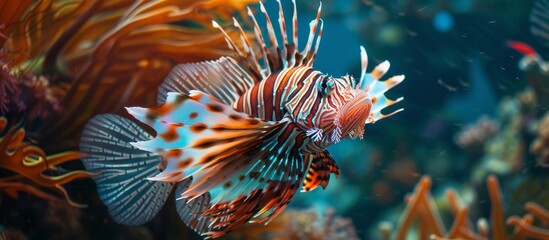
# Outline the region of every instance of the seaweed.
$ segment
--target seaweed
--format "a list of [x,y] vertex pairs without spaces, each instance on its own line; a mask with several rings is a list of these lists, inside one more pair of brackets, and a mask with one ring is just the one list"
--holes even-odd
[[33,195],[37,197],[51,201],[61,201],[58,197],[42,189],[56,189],[71,206],[83,207],[84,206],[73,201],[66,190],[63,185],[78,178],[87,178],[92,175],[85,171],[79,170],[53,175],[50,172],[56,173],[63,172],[59,167],[59,165],[69,161],[77,160],[81,157],[80,153],[72,151],[46,156],[45,152],[39,147],[28,142],[24,141],[25,135],[25,131],[23,128],[16,126],[7,129],[7,119],[4,117],[0,117],[0,132],[6,131],[4,135],[0,138],[0,168],[11,171],[16,174],[6,177],[0,178],[0,189],[10,196],[14,198],[18,197],[19,192],[25,192]]

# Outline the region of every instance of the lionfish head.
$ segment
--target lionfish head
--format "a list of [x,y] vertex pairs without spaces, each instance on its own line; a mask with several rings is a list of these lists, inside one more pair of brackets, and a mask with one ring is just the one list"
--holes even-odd
[[317,79],[315,86],[317,90],[320,105],[315,107],[316,113],[310,113],[320,117],[313,118],[312,124],[314,127],[307,131],[307,135],[311,136],[314,141],[322,143],[322,147],[339,142],[342,138],[363,138],[365,125],[390,116],[403,110],[399,109],[388,114],[382,114],[381,110],[401,101],[403,97],[393,100],[388,98],[384,95],[386,91],[401,83],[404,79],[404,75],[397,75],[383,81],[380,80],[388,70],[390,65],[388,61],[384,61],[375,67],[372,72],[366,73],[367,63],[367,56],[363,47],[361,47],[361,54],[362,72],[360,79],[356,80],[351,76],[347,75],[340,78],[335,78],[328,76],[323,76]]
[[[306,132],[315,142],[320,142],[322,146],[327,146],[338,142],[343,138],[362,138],[364,133],[364,127],[371,115],[372,104],[372,99],[366,91],[356,88],[356,83],[354,78],[348,75],[340,78],[334,78],[330,76],[322,76],[317,79],[313,87],[316,92],[316,96],[317,100],[313,101],[319,104],[313,108],[315,112],[305,113],[300,113],[305,116],[311,114],[316,117],[308,118],[312,121],[308,126],[314,126]],[[300,125],[307,125],[306,121]],[[310,111],[309,109],[304,111]]]
[[368,96],[366,92],[359,89],[358,90],[352,89],[352,97],[341,106],[339,110],[338,119],[341,130],[343,136],[354,139],[358,137],[361,139],[363,138],[365,124],[370,116],[372,105],[372,99]]

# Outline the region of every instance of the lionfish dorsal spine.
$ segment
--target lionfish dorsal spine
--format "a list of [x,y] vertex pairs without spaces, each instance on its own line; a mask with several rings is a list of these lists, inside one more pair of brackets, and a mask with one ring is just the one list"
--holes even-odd
[[[256,59],[256,55],[254,49],[237,19],[233,17],[233,23],[235,27],[237,27],[240,33],[241,39],[241,43],[242,41],[244,48],[245,53],[246,51],[246,59],[247,63],[252,65],[253,69],[257,69],[258,70],[262,68],[259,64],[259,63]],[[259,70],[258,74],[260,74],[262,78],[263,77],[264,77]]]
[[[292,56],[297,52],[299,48],[298,37],[298,28],[297,13],[297,9],[295,0],[292,0],[293,6],[292,28],[292,42],[295,46],[290,50],[293,51],[289,54]],[[296,61],[296,59],[295,58],[291,58],[290,63],[291,66],[295,65]]]
[[[249,7],[247,7],[247,11],[248,15],[252,20],[254,29],[254,33],[256,38],[256,42],[259,44],[262,55],[263,63],[264,65],[268,66],[272,63],[269,62],[268,53],[268,49],[266,44],[262,33],[256,18],[255,16]],[[264,67],[263,66],[263,69],[260,73],[263,80],[264,79],[271,74],[270,68]]]
[[[320,2],[315,20],[312,20],[309,25],[310,27],[310,31],[306,45],[302,53],[305,57],[304,56],[303,62],[305,62],[307,66],[312,66],[312,62],[313,63],[316,56],[316,50],[318,49],[320,42],[322,34],[323,27],[323,23],[320,17],[322,7],[322,3]],[[314,51],[312,48],[314,39],[314,38],[316,34],[317,28],[319,24],[320,21],[320,28],[318,36],[316,42]]]
[[[267,36],[264,35],[259,25],[256,16],[249,7],[247,13],[252,21],[256,45],[256,49],[260,50],[261,54],[256,54],[250,40],[241,26],[235,18],[234,25],[238,30],[240,35],[240,42],[238,45],[229,35],[217,22],[213,21],[213,26],[221,30],[229,47],[232,49],[242,65],[246,67],[253,76],[259,81],[265,79],[273,73],[285,69],[293,67],[302,66],[312,67],[317,51],[319,47],[323,29],[323,23],[320,15],[322,6],[320,3],[317,13],[316,18],[310,22],[310,32],[305,47],[299,52],[298,35],[297,8],[295,1],[292,1],[294,12],[292,18],[292,41],[291,43],[287,31],[287,27],[281,2],[278,1],[279,12],[278,14],[279,32],[275,31],[273,24],[267,10],[262,2],[259,3],[259,9],[265,18]],[[280,36],[281,42],[277,41],[277,32]]]
[[[282,38],[283,46],[288,46],[288,39],[286,26],[284,13],[282,10],[282,5],[280,0],[277,0],[277,1],[279,8],[279,16],[278,20],[280,29],[281,36]],[[287,50],[289,50],[285,47],[283,48],[284,52],[284,56],[287,56]]]

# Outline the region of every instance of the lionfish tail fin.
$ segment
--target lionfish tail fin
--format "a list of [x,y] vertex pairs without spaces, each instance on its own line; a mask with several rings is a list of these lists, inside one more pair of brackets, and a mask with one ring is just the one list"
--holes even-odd
[[[298,28],[296,4],[294,0],[293,5],[292,27],[291,42],[289,40],[286,22],[281,2],[278,1],[279,10],[278,19],[278,25],[281,42],[277,41],[277,33],[274,29],[273,24],[265,7],[261,1],[259,7],[265,18],[267,31],[267,38],[265,38],[254,14],[250,8],[247,9],[248,14],[253,23],[254,37],[258,47],[254,49],[249,38],[235,18],[233,21],[235,26],[240,33],[240,39],[237,41],[233,40],[221,26],[215,21],[212,22],[213,26],[221,30],[229,47],[233,50],[240,63],[247,68],[257,81],[260,81],[273,73],[283,69],[298,66],[312,66],[321,40],[323,25],[322,19],[320,19],[321,5],[319,6],[316,18],[310,24],[310,31],[306,46],[299,52],[298,35]],[[259,50],[260,54],[256,54],[255,50]]]
[[373,104],[370,115],[366,122],[367,123],[374,123],[374,122],[393,115],[404,110],[403,108],[398,109],[388,114],[382,114],[381,111],[387,107],[391,106],[403,100],[403,96],[394,100],[390,99],[385,96],[385,93],[402,82],[406,77],[403,75],[397,75],[383,81],[380,80],[388,71],[390,67],[390,63],[388,61],[384,61],[376,66],[370,73],[367,73],[368,59],[365,49],[361,45],[360,49],[361,53],[361,76],[356,87],[363,90],[372,98]]
[[81,159],[87,171],[100,173],[93,178],[97,185],[98,193],[100,198],[108,208],[109,213],[116,222],[128,225],[139,225],[150,221],[159,211],[165,202],[172,188],[171,184],[167,183],[147,181],[146,177],[153,176],[158,173],[161,162],[161,156],[135,148],[128,142],[148,140],[153,138],[148,133],[131,121],[118,115],[108,114],[96,115],[87,123],[81,136],[80,151],[87,156]]
[[300,151],[306,137],[294,124],[287,121],[275,122],[262,120],[237,111],[210,95],[197,91],[192,91],[188,94],[168,93],[165,103],[156,108],[129,108],[128,111],[139,120],[151,126],[158,133],[154,139],[132,143],[135,147],[160,154],[167,162],[165,171],[149,179],[156,181],[180,182],[178,210],[181,217],[188,225],[206,237],[218,237],[249,221],[267,222],[283,210],[298,189],[303,179],[306,163]]

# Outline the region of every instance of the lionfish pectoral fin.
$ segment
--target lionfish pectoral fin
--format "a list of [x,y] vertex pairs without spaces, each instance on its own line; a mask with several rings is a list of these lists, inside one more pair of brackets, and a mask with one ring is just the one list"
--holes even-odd
[[180,64],[173,67],[163,83],[159,86],[157,98],[157,103],[162,104],[166,98],[168,92],[174,92],[187,94],[192,90],[200,90],[213,96],[225,103],[230,105],[237,100],[240,96],[254,85],[254,80],[244,69],[240,67],[236,61],[230,57],[222,57],[216,60],[193,63]]
[[297,190],[303,180],[306,164],[301,149],[306,135],[293,123],[286,120],[278,122],[262,120],[237,111],[213,97],[198,91],[191,91],[189,95],[174,93],[169,93],[166,102],[157,108],[146,109],[142,108],[129,108],[128,111],[139,120],[150,125],[157,132],[157,136],[151,140],[132,143],[138,148],[160,154],[167,160],[166,170],[151,179],[157,181],[179,181],[178,211],[182,219],[191,227],[206,237],[218,237],[249,221],[267,222],[281,212]]
[[405,79],[405,75],[397,75],[383,81],[380,80],[388,71],[390,67],[390,63],[388,61],[384,61],[377,65],[370,73],[366,73],[366,69],[368,65],[368,56],[363,46],[360,47],[361,56],[361,65],[362,67],[360,80],[356,86],[360,89],[364,90],[372,100],[373,105],[370,111],[370,116],[367,118],[366,123],[374,123],[374,122],[393,115],[399,112],[403,111],[403,109],[398,109],[388,114],[382,114],[380,111],[403,100],[402,97],[393,100],[386,97],[385,93],[394,87],[398,85]]
[[330,178],[330,174],[334,174],[336,178],[339,176],[340,172],[339,168],[330,153],[326,149],[324,151],[311,155],[312,158],[310,167],[303,183],[302,192],[306,192],[311,191],[321,185],[324,190],[327,186]]
[[210,225],[212,218],[203,216],[203,213],[211,207],[211,202],[210,204],[211,197],[209,193],[207,192],[199,196],[192,199],[184,198],[179,197],[188,189],[192,182],[192,176],[182,181],[177,184],[175,196],[176,196],[175,201],[177,212],[181,219],[188,227],[192,228],[195,232],[200,233],[210,232]]
[[80,151],[87,156],[81,159],[87,171],[100,173],[93,178],[97,185],[98,193],[100,198],[108,208],[109,213],[116,222],[128,225],[139,225],[150,221],[159,211],[169,196],[173,185],[169,183],[147,181],[145,177],[151,177],[158,173],[158,169],[161,159],[160,155],[137,149],[128,142],[148,140],[153,138],[140,127],[128,119],[112,114],[96,115],[87,123],[81,136]]

